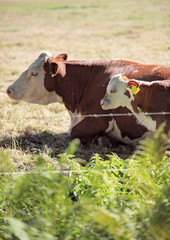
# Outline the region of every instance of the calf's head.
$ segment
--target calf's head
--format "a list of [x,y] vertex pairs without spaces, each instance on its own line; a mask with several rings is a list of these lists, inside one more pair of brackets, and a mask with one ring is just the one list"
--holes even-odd
[[[59,98],[55,92],[54,89],[48,89],[46,85],[48,85],[47,83],[45,86],[45,75],[49,75],[48,79],[52,79],[58,74],[64,76],[65,72],[64,70],[64,66],[65,66],[63,62],[67,59],[67,55],[65,54],[61,54],[54,58],[50,55],[52,54],[48,52],[42,52],[36,60],[31,64],[27,70],[23,72],[19,78],[12,84],[8,87],[6,91],[8,95],[11,99],[20,101],[20,100],[32,103],[43,104],[48,104],[54,102],[60,101]],[[58,61],[58,66],[57,64]],[[62,67],[59,66],[61,65]]]
[[129,79],[127,77],[120,74],[114,76],[113,77],[109,82],[107,87],[105,96],[104,97],[101,101],[101,105],[104,110],[112,109],[120,107],[120,106],[130,108],[131,102],[134,98],[134,94],[135,94],[140,90],[139,88],[139,84],[137,81]]

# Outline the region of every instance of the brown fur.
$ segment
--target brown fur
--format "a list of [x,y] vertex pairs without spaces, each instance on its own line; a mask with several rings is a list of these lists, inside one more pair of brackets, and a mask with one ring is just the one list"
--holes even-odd
[[[161,81],[161,83],[156,83],[156,82],[150,85],[149,86],[144,83],[140,84],[140,92],[135,95],[134,96],[134,101],[132,101],[132,106],[134,110],[134,112],[138,113],[138,107],[144,112],[154,113],[159,112],[170,112],[170,80],[163,80],[165,81]],[[165,132],[168,133],[168,131],[170,127],[170,115],[150,115],[151,118],[156,121],[158,127],[161,123],[166,122]]]
[[[77,112],[83,115],[94,114],[121,113],[128,113],[129,109],[121,107],[113,110],[104,111],[101,107],[100,102],[106,91],[106,86],[113,75],[120,73],[127,76],[129,78],[133,78],[150,81],[158,79],[170,79],[170,67],[151,65],[145,65],[134,62],[126,61],[122,60],[100,61],[59,61],[54,57],[48,59],[44,66],[46,73],[44,84],[46,89],[49,91],[55,91],[58,95],[62,97],[64,103],[67,109],[73,113],[77,110]],[[80,139],[82,143],[92,141],[97,136],[104,134],[112,117],[100,117],[98,118],[86,118],[73,127],[71,133],[71,137]],[[122,137],[128,136],[131,140],[139,138],[147,131],[145,127],[136,123],[136,118],[132,116],[125,116],[123,117],[114,117],[114,118],[121,133]],[[58,74],[52,78],[50,67],[51,63],[56,63]],[[60,73],[65,71],[65,77]]]

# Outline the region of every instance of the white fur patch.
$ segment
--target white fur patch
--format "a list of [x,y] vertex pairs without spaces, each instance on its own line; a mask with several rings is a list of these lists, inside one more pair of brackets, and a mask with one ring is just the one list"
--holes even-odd
[[109,123],[109,125],[105,132],[108,133],[109,131],[109,135],[126,144],[130,144],[134,146],[136,146],[140,139],[135,139],[133,140],[131,139],[126,136],[127,137],[122,137],[121,132],[117,125],[116,121],[113,118]]
[[131,108],[131,112],[132,110],[135,115],[137,119],[137,123],[138,123],[145,126],[148,130],[153,131],[153,132],[156,131],[156,120],[153,120],[149,115],[145,115],[145,113],[141,111],[141,110],[138,106],[139,113],[134,112],[133,109],[134,108]]
[[41,63],[43,63],[50,57],[52,57],[52,53],[48,51],[42,51],[37,59],[30,65],[28,69],[31,69],[29,68],[35,67]]
[[143,85],[150,86],[156,84],[154,83],[159,83],[163,82],[159,80],[150,82],[146,81],[142,81],[134,79],[135,81],[141,85]]
[[80,114],[77,112],[77,109],[73,114],[70,110],[69,112],[71,119],[71,125],[68,131],[68,133],[71,133],[72,128],[75,126],[85,118]]
[[109,125],[107,129],[105,130],[105,134],[106,133],[110,132],[113,128],[113,123],[114,119],[113,118],[110,122],[109,120]]

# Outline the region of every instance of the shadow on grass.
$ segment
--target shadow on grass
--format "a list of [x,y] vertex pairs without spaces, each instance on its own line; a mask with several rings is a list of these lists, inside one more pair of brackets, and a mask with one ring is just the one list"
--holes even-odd
[[[48,132],[45,131],[40,133],[33,134],[26,130],[23,134],[19,136],[14,138],[10,137],[4,137],[4,138],[0,140],[0,146],[1,148],[10,149],[17,149],[27,153],[39,154],[41,152],[47,151],[47,149],[50,149],[50,156],[56,158],[59,154],[63,153],[68,146],[71,141],[70,135],[66,133],[59,134],[55,134]],[[84,145],[80,144],[75,154],[74,153],[75,157],[84,159],[88,162],[95,153],[98,153],[103,159],[107,159],[107,155],[111,154],[112,153],[116,153],[120,158],[125,159],[129,157],[133,152],[134,149],[131,147],[120,143],[115,146],[111,146],[111,144],[99,145],[94,144],[90,143],[92,144],[86,144]]]

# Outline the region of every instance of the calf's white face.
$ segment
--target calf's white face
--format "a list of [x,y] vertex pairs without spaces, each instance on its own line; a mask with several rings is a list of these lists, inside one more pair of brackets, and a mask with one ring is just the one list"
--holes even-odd
[[[120,106],[125,107],[129,107],[130,105],[130,103],[133,98],[133,96],[128,90],[128,82],[124,80],[121,74],[117,74],[119,75],[116,75],[110,80],[106,90],[106,93],[104,97],[101,102],[101,105],[104,110],[112,109],[120,107]],[[127,91],[129,92],[129,96],[125,93]]]
[[7,88],[7,93],[9,97],[15,100],[20,100],[32,103],[43,104],[48,104],[56,101],[57,96],[55,92],[49,92],[45,89],[44,84],[45,75],[44,64],[51,55],[52,54],[48,52],[44,52],[39,55],[39,56],[30,66],[27,70],[23,72],[19,78],[11,85]]

